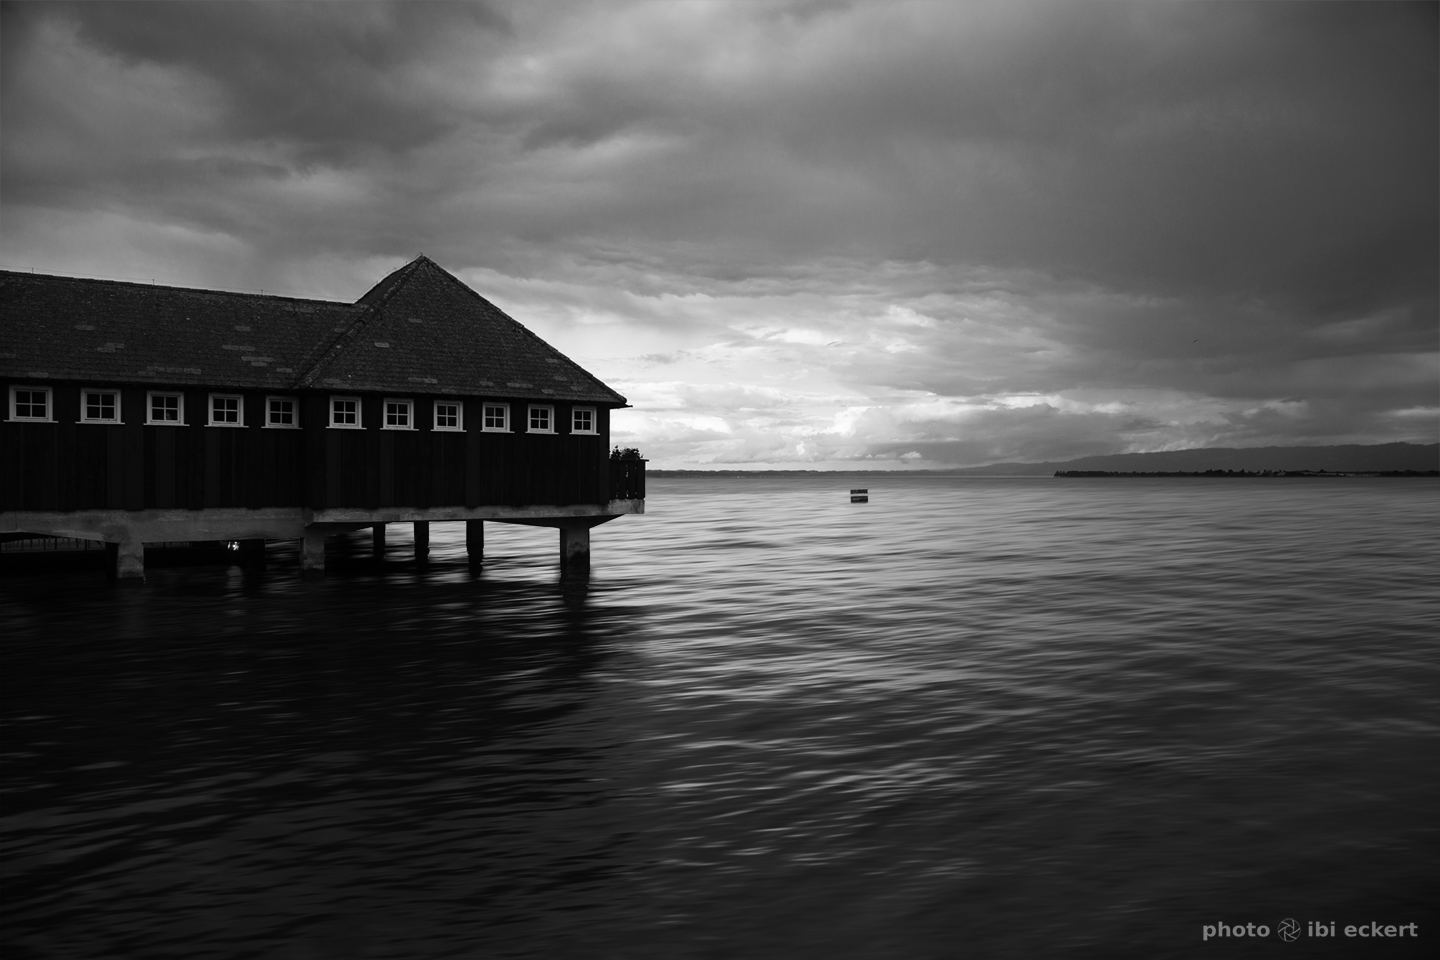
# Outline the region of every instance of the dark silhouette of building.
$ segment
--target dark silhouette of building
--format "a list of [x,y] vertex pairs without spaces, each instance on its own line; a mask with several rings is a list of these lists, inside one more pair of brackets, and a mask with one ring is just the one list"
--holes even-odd
[[144,577],[144,542],[299,540],[304,571],[323,572],[325,535],[370,527],[380,547],[386,522],[415,522],[417,553],[424,554],[430,521],[467,520],[471,559],[481,559],[484,520],[558,527],[565,562],[588,562],[590,527],[644,509],[644,461],[610,459],[609,416],[625,399],[423,255],[388,276],[353,304],[0,271],[0,389],[7,405],[0,427],[0,534],[72,537],[111,543],[118,579]]

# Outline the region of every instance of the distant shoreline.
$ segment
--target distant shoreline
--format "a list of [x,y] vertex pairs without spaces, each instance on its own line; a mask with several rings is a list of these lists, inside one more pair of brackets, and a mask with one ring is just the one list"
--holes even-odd
[[1419,471],[1411,470],[1378,471],[1274,470],[1253,471],[1239,470],[1215,470],[1201,471],[1098,471],[1088,470],[1056,471],[1053,476],[1059,478],[1130,477],[1188,477],[1233,478],[1311,477],[1324,478],[1371,477],[1440,477],[1440,470]]
[[824,474],[859,474],[876,478],[899,475],[989,478],[1080,476],[1339,476],[1434,477],[1440,474],[1440,444],[1395,443],[1284,447],[1202,448],[1156,452],[1096,455],[1054,461],[1000,462],[964,467],[915,467],[895,466],[877,469],[872,461],[857,461],[847,468],[833,462],[823,469],[731,464],[700,469],[682,468],[663,469],[651,464],[650,476],[744,475],[813,476]]
[[895,477],[918,476],[983,480],[994,479],[1027,479],[1122,477],[1173,477],[1248,478],[1319,477],[1332,478],[1355,477],[1392,477],[1427,478],[1440,477],[1440,470],[1417,471],[1413,470],[1372,471],[1280,470],[1120,471],[1073,470],[1048,473],[973,473],[947,470],[718,470],[655,469],[646,471],[650,478],[735,478],[861,476],[878,481]]

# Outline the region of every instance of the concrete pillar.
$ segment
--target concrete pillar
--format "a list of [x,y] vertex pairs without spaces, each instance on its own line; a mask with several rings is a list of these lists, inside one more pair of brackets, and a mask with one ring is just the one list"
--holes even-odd
[[466,546],[469,563],[477,566],[483,564],[484,540],[484,520],[466,520]]
[[372,555],[375,560],[382,560],[384,556],[386,547],[386,525],[382,523],[376,523],[372,529]]
[[112,579],[118,584],[138,584],[144,581],[144,544],[140,541],[124,541],[116,544],[107,544],[107,551],[110,552],[113,563],[110,569]]
[[559,527],[561,564],[565,566],[586,567],[590,564],[590,529],[586,527]]
[[430,525],[429,521],[414,521],[414,554],[417,562],[427,562],[429,551],[429,531]]
[[301,574],[303,579],[312,580],[323,579],[325,571],[325,534],[321,531],[307,528],[304,532],[301,542]]
[[266,565],[265,552],[265,541],[261,539],[247,539],[239,541],[239,556],[241,567],[252,570],[264,570]]

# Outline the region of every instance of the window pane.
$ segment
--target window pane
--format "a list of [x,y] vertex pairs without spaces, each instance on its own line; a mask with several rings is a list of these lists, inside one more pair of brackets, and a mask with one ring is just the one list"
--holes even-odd
[[47,392],[42,390],[16,390],[15,395],[15,417],[22,418],[47,419],[48,397]]
[[287,426],[294,425],[294,400],[272,399],[269,402],[269,423],[273,425],[283,425]]
[[117,420],[116,401],[116,394],[111,392],[93,391],[86,391],[84,395],[85,409],[84,418],[90,420]]
[[180,397],[176,395],[151,395],[151,420],[159,422],[179,422],[179,409]]
[[240,424],[240,399],[233,397],[212,397],[212,423]]

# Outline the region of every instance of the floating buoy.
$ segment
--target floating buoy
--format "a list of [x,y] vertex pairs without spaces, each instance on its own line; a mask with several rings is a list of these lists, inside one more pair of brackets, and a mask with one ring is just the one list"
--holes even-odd
[[857,489],[853,488],[850,491],[852,503],[868,503],[868,488],[861,488]]

